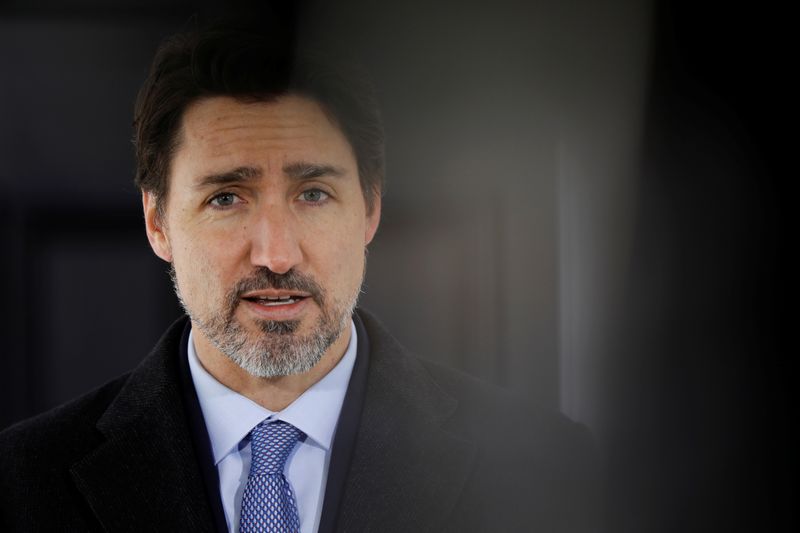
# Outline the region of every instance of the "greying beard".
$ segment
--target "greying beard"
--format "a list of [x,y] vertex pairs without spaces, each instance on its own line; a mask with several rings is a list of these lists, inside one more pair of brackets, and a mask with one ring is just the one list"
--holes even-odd
[[[184,310],[218,350],[251,375],[258,377],[273,377],[304,373],[313,368],[348,325],[356,305],[359,291],[346,302],[331,301],[328,306],[324,291],[311,277],[294,271],[279,275],[261,266],[252,276],[239,281],[226,295],[220,311],[209,316],[202,316],[192,311],[181,296],[174,267],[170,265],[170,274],[176,294]],[[300,325],[300,321],[257,321],[260,333],[250,332],[238,322],[234,315],[243,293],[268,288],[303,291],[310,294],[320,308],[321,313],[311,333],[300,337],[296,332]]]

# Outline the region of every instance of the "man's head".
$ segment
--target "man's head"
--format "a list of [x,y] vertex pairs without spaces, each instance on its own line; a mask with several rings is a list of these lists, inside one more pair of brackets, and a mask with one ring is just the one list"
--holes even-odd
[[380,214],[380,194],[383,175],[382,129],[372,97],[362,80],[344,77],[341,70],[295,57],[288,43],[261,33],[231,29],[202,32],[173,38],[160,49],[136,105],[137,184],[142,188],[148,237],[156,254],[171,264],[176,290],[195,327],[195,337],[207,342],[251,374],[264,377],[305,372],[315,365],[348,325],[364,274],[365,248],[376,232]]
[[383,129],[373,89],[365,76],[351,65],[321,57],[319,50],[308,53],[300,52],[291,32],[276,24],[265,29],[265,21],[245,21],[241,17],[232,23],[176,35],[164,41],[156,54],[148,76],[138,95],[134,114],[136,169],[135,182],[143,191],[152,192],[162,208],[168,195],[171,160],[181,141],[181,129],[183,114],[189,105],[201,99],[216,96],[232,96],[243,102],[270,101],[287,94],[303,95],[318,102],[348,140],[355,154],[362,188],[369,212],[381,195],[384,177],[384,140]]

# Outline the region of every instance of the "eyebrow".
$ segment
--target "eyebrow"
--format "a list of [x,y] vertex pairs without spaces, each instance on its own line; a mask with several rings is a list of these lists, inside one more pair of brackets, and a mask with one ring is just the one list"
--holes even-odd
[[230,171],[217,174],[208,175],[198,179],[195,185],[196,190],[211,186],[255,181],[261,178],[262,171],[259,167],[239,167]]
[[325,176],[332,176],[336,177],[341,176],[346,173],[342,168],[331,165],[314,163],[301,161],[289,164],[283,167],[284,174],[293,179],[301,180],[318,178]]
[[[226,172],[204,176],[196,181],[195,188],[200,189],[212,186],[225,185],[255,181],[260,179],[263,173],[260,167],[243,166]],[[284,174],[293,179],[300,180],[312,179],[327,176],[332,176],[336,177],[344,175],[345,171],[341,168],[333,165],[305,162],[301,161],[289,164],[283,167]]]

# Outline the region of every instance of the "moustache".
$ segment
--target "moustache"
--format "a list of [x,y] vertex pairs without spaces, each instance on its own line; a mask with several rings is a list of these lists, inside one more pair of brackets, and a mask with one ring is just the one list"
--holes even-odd
[[269,289],[298,291],[307,293],[321,306],[324,295],[324,291],[312,276],[294,270],[290,270],[283,274],[278,274],[265,267],[258,267],[253,274],[238,281],[232,289],[230,295],[232,301],[238,301],[243,294],[254,291]]

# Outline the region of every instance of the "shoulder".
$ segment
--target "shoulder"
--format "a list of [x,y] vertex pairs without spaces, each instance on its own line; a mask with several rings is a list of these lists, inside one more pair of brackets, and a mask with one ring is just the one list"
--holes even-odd
[[[513,531],[527,530],[532,523],[540,524],[545,531],[591,531],[597,515],[599,463],[589,430],[554,409],[538,405],[531,400],[452,368],[418,357],[402,347],[372,316],[362,314],[370,345],[370,365],[381,364],[380,375],[370,374],[379,379],[382,387],[394,391],[391,399],[401,407],[388,410],[389,414],[400,420],[409,409],[416,415],[422,413],[439,413],[440,427],[458,442],[467,443],[474,451],[474,460],[448,531],[504,530]],[[498,516],[505,516],[502,527],[495,528],[491,520]]]
[[[573,421],[557,410],[542,406],[521,395],[478,379],[461,371],[419,358],[421,364],[429,373],[433,381],[447,394],[455,398],[459,404],[445,426],[468,438],[519,458],[525,456],[538,459],[545,459],[551,463],[574,461],[579,456],[585,456],[593,447],[591,435],[585,426]],[[497,439],[498,435],[509,437]]]
[[71,476],[72,467],[91,452],[103,439],[95,425],[126,380],[123,376],[83,396],[54,409],[14,425],[0,432],[0,530],[7,531],[57,530],[86,530],[86,519],[91,513],[76,489]]
[[14,471],[23,472],[30,469],[46,469],[57,463],[67,463],[81,456],[96,445],[101,437],[96,427],[96,423],[116,396],[128,378],[126,374],[82,396],[56,408],[15,424],[0,432],[0,471],[5,475]]
[[526,453],[559,454],[564,455],[592,447],[590,434],[586,427],[571,420],[557,410],[540,405],[521,395],[479,379],[464,372],[420,357],[408,351],[391,335],[377,318],[359,308],[359,314],[369,338],[371,359],[393,359],[394,365],[383,365],[394,373],[389,379],[413,379],[414,383],[406,383],[404,387],[413,389],[423,383],[426,389],[436,389],[436,394],[428,393],[422,397],[438,402],[443,398],[453,399],[454,407],[445,425],[449,430],[469,440],[480,442],[490,439],[492,435],[514,435],[514,439],[504,441],[525,448]]
[[570,419],[556,410],[538,406],[530,400],[441,365],[424,361],[424,365],[438,385],[458,400],[458,407],[443,427],[476,444],[476,459],[470,483],[466,485],[449,531],[476,531],[493,529],[486,520],[503,514],[503,531],[525,531],[535,522],[543,531],[560,532],[594,532],[599,522],[600,496],[600,461],[593,439],[587,427]]
[[0,466],[4,468],[43,453],[47,459],[74,455],[78,452],[93,449],[101,438],[97,425],[111,405],[115,404],[118,411],[129,412],[146,409],[149,400],[158,396],[159,391],[175,382],[177,370],[172,369],[179,346],[187,321],[187,317],[181,317],[170,326],[147,357],[133,370],[73,400],[53,409],[13,425],[0,432]]

